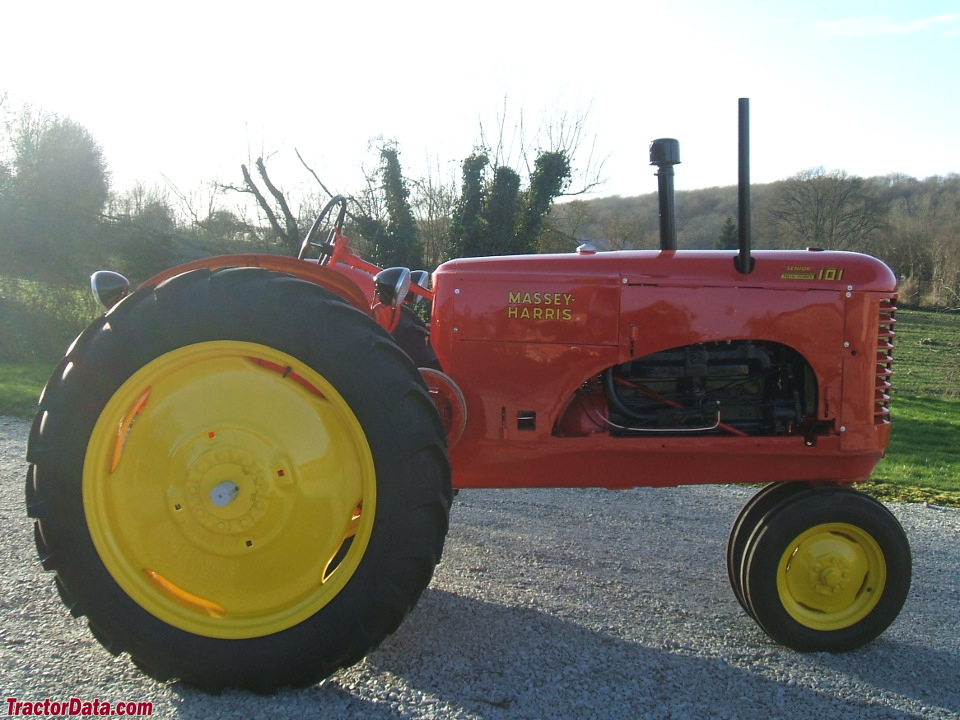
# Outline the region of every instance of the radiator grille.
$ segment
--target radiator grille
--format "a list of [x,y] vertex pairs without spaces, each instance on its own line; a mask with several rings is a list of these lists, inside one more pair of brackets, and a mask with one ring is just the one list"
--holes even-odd
[[890,396],[896,317],[896,296],[881,300],[879,308],[878,339],[876,362],[876,382],[875,389],[874,422],[878,424],[884,424],[890,422]]

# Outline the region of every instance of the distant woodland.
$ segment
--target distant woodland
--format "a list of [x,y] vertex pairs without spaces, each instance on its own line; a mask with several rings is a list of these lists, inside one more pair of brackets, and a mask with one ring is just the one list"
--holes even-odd
[[[236,184],[215,183],[187,193],[173,187],[112,188],[108,166],[98,143],[82,125],[53,114],[7,107],[0,96],[4,120],[0,133],[0,360],[41,354],[45,332],[57,346],[97,311],[73,293],[94,269],[109,268],[123,272],[136,282],[179,262],[227,252],[294,253],[316,213],[340,187],[317,174],[302,157],[302,178],[271,178],[268,157],[238,163]],[[583,118],[563,119],[552,128],[550,144],[508,159],[498,147],[480,143],[464,157],[459,178],[406,177],[397,144],[381,140],[376,146],[376,167],[367,173],[365,186],[351,190],[347,233],[364,256],[383,267],[395,265],[432,269],[449,257],[571,251],[586,240],[603,250],[657,248],[660,240],[656,192],[636,197],[591,198],[602,185],[602,163],[584,159]],[[901,304],[943,310],[960,310],[960,174],[918,179],[901,175],[865,178],[813,167],[778,182],[753,186],[753,241],[756,248],[816,247],[867,252],[887,262],[901,280]],[[706,249],[736,247],[736,187],[720,187],[676,193],[678,247]],[[294,196],[282,189],[284,182],[300,182],[311,178],[314,191]],[[654,173],[646,164],[637,173]]]

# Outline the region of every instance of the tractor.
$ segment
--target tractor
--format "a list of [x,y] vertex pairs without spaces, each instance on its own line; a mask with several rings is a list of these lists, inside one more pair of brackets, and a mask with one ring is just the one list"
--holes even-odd
[[45,385],[29,438],[26,501],[43,567],[54,572],[62,601],[112,654],[127,653],[142,671],[162,682],[174,678],[211,692],[239,686],[259,693],[313,684],[363,659],[400,625],[431,580],[444,545],[454,492],[465,488],[640,487],[736,483],[761,485],[733,522],[726,555],[730,586],[742,607],[772,639],[798,651],[847,651],[873,640],[897,617],[910,588],[912,555],[903,528],[885,506],[852,487],[868,478],[888,445],[897,284],[889,267],[867,255],[812,248],[780,251],[751,249],[747,100],[740,100],[739,250],[677,250],[673,181],[680,146],[672,138],[651,142],[650,159],[659,181],[660,249],[602,252],[587,242],[568,253],[452,259],[432,272],[377,267],[355,253],[344,230],[348,199],[333,197],[307,232],[297,258],[257,253],[212,257],[165,270],[134,289],[117,273],[97,271],[90,283],[105,312],[73,342]]

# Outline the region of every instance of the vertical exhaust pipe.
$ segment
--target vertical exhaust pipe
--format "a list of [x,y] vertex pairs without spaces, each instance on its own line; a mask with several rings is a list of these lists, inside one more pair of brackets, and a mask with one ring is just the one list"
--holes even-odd
[[755,261],[751,256],[751,200],[750,177],[749,120],[749,98],[739,98],[739,120],[738,124],[739,138],[738,163],[739,167],[738,188],[738,227],[739,253],[734,259],[734,264],[737,271],[744,275],[750,274],[754,268]]
[[649,149],[650,164],[657,166],[660,229],[661,251],[675,251],[677,247],[676,220],[674,190],[674,173],[673,166],[680,163],[679,144],[677,140],[668,138],[662,138],[651,141]]

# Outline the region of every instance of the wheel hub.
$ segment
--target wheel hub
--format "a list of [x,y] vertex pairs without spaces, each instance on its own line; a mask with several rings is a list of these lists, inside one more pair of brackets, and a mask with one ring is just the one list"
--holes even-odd
[[827,554],[822,556],[811,566],[808,577],[811,586],[817,594],[828,596],[835,595],[842,592],[848,585],[851,579],[851,564],[844,558],[834,554]]
[[203,433],[176,453],[168,473],[169,482],[167,488],[168,508],[180,532],[193,546],[206,552],[227,553],[242,553],[262,546],[282,527],[290,512],[284,491],[293,485],[287,462],[279,461],[269,462],[270,450],[249,432],[235,429],[217,428]]
[[828,523],[813,528],[796,538],[783,557],[778,575],[778,585],[782,602],[792,616],[807,626],[822,629],[845,627],[866,616],[878,602],[885,572],[882,555],[871,537],[857,527],[840,523]]
[[264,470],[249,451],[233,448],[215,448],[204,453],[190,465],[184,488],[187,506],[195,519],[209,530],[220,533],[235,533],[249,528],[264,515],[267,506],[268,484]]

